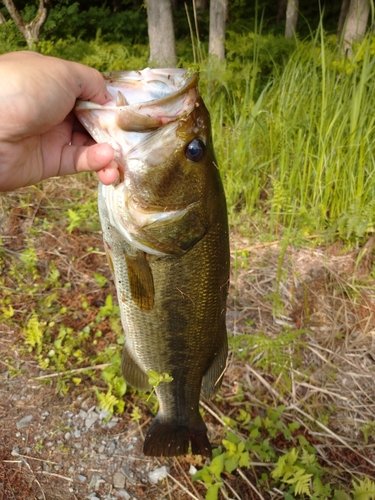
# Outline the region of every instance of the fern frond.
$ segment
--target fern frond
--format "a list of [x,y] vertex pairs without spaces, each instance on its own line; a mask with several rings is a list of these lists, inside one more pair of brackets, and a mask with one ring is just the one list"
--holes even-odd
[[300,459],[301,463],[308,467],[313,466],[314,466],[317,464],[317,460],[316,456],[308,452],[307,450],[303,449],[302,451],[302,455]]
[[311,497],[310,484],[310,480],[313,474],[307,474],[304,469],[299,469],[294,471],[293,477],[286,480],[282,479],[285,483],[289,484],[294,485],[294,492],[297,494],[304,494]]
[[99,401],[99,407],[104,410],[113,415],[115,406],[119,404],[119,399],[114,396],[112,392],[112,387],[110,386],[106,394],[101,393],[97,392],[97,396]]
[[367,476],[364,480],[359,479],[357,483],[354,479],[353,482],[353,500],[375,500],[375,482],[371,481]]

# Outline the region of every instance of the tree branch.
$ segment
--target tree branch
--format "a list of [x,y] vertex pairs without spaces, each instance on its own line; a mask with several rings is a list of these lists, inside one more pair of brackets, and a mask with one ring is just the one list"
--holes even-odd
[[46,20],[48,12],[48,0],[39,0],[39,4],[37,13],[34,19],[27,23],[26,24],[21,15],[14,4],[13,0],[2,0],[12,19],[17,27],[24,37],[30,49],[32,48],[34,43],[39,41],[39,36],[40,30]]

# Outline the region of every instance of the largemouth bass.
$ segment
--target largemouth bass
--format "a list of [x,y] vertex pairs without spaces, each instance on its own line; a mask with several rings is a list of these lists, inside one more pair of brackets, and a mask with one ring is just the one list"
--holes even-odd
[[99,183],[99,211],[108,261],[113,273],[125,336],[122,369],[125,380],[134,387],[144,391],[150,390],[147,371],[170,374],[174,379],[169,383],[162,383],[155,388],[159,404],[159,410],[149,429],[144,442],[144,454],[152,456],[173,456],[187,453],[190,443],[192,453],[211,457],[211,446],[207,436],[207,428],[199,412],[200,394],[209,399],[218,391],[225,371],[228,350],[225,319],[229,274],[229,239],[225,196],[213,150],[209,114],[198,92],[198,74],[188,75],[184,69],[147,70],[105,74],[112,100],[104,105],[79,101],[75,110],[79,119],[97,142],[108,142],[115,148],[120,166],[120,180],[109,187]]

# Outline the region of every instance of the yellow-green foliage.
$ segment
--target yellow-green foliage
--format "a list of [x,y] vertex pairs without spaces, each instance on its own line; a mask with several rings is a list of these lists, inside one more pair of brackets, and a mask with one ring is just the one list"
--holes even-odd
[[316,456],[304,455],[300,456],[301,454],[294,448],[287,453],[279,457],[275,468],[270,475],[275,479],[278,479],[287,485],[291,485],[291,492],[297,495],[306,495],[310,498],[312,496],[310,488],[310,480],[313,475],[312,473],[306,473],[306,469],[304,467],[305,463],[309,461],[316,464]]
[[44,322],[40,322],[37,315],[34,312],[31,317],[28,321],[24,332],[25,334],[25,343],[31,346],[31,348],[36,348],[37,353],[40,353],[42,349],[42,345],[43,339],[46,323]]
[[255,366],[263,370],[272,372],[283,383],[285,387],[289,388],[291,383],[288,371],[292,368],[297,369],[301,362],[298,351],[303,345],[301,337],[305,331],[284,331],[274,338],[270,338],[262,334],[251,334],[237,335],[229,340],[232,348],[239,356]]
[[122,43],[110,43],[102,40],[100,30],[98,30],[96,39],[88,42],[70,37],[55,41],[47,40],[41,41],[38,45],[38,50],[45,55],[49,55],[79,62],[95,68],[101,71],[115,71],[141,69],[147,66],[148,60],[147,46]]
[[368,477],[363,478],[365,479],[353,480],[353,496],[354,500],[375,500],[375,482],[371,481]]

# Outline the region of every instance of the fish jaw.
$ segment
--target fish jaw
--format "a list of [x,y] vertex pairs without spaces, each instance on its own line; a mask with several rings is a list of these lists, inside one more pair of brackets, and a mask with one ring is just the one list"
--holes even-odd
[[150,241],[148,237],[142,238],[141,236],[143,228],[156,223],[172,223],[184,216],[188,209],[169,211],[141,211],[132,203],[132,199],[127,196],[124,188],[124,184],[113,185],[107,186],[101,183],[99,185],[99,211],[103,211],[103,205],[105,207],[109,222],[127,242],[134,247],[149,254],[159,256],[165,256],[173,251],[167,247],[164,249],[154,241]]

